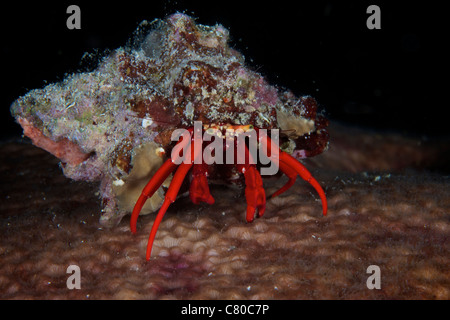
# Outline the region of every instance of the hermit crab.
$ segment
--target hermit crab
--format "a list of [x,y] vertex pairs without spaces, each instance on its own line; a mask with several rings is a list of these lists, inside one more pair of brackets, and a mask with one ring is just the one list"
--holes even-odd
[[[325,194],[320,185],[301,163],[285,152],[279,150],[277,145],[273,143],[266,133],[260,134],[262,130],[255,128],[251,125],[243,126],[229,125],[205,125],[206,133],[214,136],[219,143],[214,146],[216,162],[223,163],[224,154],[217,156],[225,149],[230,155],[228,165],[236,164],[236,174],[240,173],[244,176],[245,184],[245,195],[247,203],[247,209],[246,218],[247,222],[252,222],[255,216],[260,217],[264,214],[266,203],[266,197],[261,176],[256,167],[255,157],[256,153],[251,154],[245,140],[238,137],[253,131],[253,151],[257,140],[261,146],[260,150],[289,177],[289,181],[280,189],[271,196],[272,198],[286,191],[295,183],[298,174],[316,189],[321,199],[323,208],[323,215],[327,214],[327,202]],[[153,242],[159,225],[170,204],[175,201],[182,183],[189,171],[192,170],[189,194],[193,203],[205,202],[212,205],[215,201],[209,190],[207,178],[213,170],[209,170],[207,162],[213,163],[210,158],[205,162],[202,158],[203,150],[207,150],[213,144],[210,137],[205,143],[202,137],[204,133],[203,127],[199,121],[199,126],[186,130],[177,147],[170,157],[155,174],[143,190],[133,210],[130,225],[132,232],[136,234],[136,222],[141,209],[147,199],[156,191],[172,172],[176,170],[171,183],[166,193],[164,201],[158,213],[150,234],[147,249],[146,260],[150,259]],[[183,152],[183,156],[179,155],[179,149]],[[252,145],[251,139],[248,144]]]
[[298,175],[313,186],[321,198],[324,215],[328,211],[325,193],[319,184],[298,160],[319,154],[328,147],[328,121],[319,113],[316,100],[309,96],[296,97],[291,91],[269,85],[263,76],[247,66],[242,54],[230,47],[228,30],[221,25],[209,26],[197,24],[194,19],[184,14],[176,13],[163,20],[145,21],[140,25],[129,45],[115,50],[104,56],[95,70],[71,74],[62,81],[30,92],[16,100],[11,107],[11,112],[33,143],[59,157],[65,175],[75,180],[100,181],[100,195],[103,207],[100,223],[106,226],[116,226],[125,215],[131,213],[131,231],[135,234],[138,215],[158,211],[149,239],[146,258],[150,259],[152,246],[159,225],[170,204],[175,201],[180,190],[189,182],[188,191],[193,203],[214,203],[208,184],[220,181],[241,188],[245,194],[247,205],[246,222],[263,215],[266,207],[266,196],[261,175],[274,175],[279,171],[288,177],[288,182],[270,197],[279,196],[294,184]]

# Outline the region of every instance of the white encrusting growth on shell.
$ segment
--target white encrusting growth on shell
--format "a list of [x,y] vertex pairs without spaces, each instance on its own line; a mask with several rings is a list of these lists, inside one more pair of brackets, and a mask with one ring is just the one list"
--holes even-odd
[[152,119],[146,118],[145,117],[142,121],[142,127],[145,128],[146,128],[152,125],[153,123]]

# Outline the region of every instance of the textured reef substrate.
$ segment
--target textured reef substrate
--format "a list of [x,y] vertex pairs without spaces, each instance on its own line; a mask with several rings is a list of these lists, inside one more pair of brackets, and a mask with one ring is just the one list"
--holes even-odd
[[[148,234],[155,215],[143,216],[139,221],[137,236],[130,233],[127,219],[112,229],[104,229],[97,221],[101,205],[95,193],[97,185],[67,180],[61,173],[53,156],[31,145],[15,142],[0,145],[0,196],[2,200],[0,211],[0,299],[105,299],[238,299],[450,299],[450,251],[448,237],[450,233],[450,180],[448,176],[428,172],[423,168],[440,165],[449,143],[433,145],[395,135],[376,134],[335,126],[330,129],[332,139],[330,151],[308,161],[308,166],[325,189],[329,202],[329,213],[325,218],[321,216],[320,200],[308,184],[299,180],[292,189],[279,197],[269,201],[265,215],[249,224],[245,223],[245,202],[235,190],[219,186],[212,187],[211,191],[216,200],[215,205],[193,205],[188,198],[180,198],[169,209],[159,229],[153,250],[154,257],[148,263],[144,258]],[[81,290],[68,290],[66,268],[73,264],[81,267]],[[379,265],[381,272],[381,290],[369,290],[366,285],[369,265]],[[283,180],[264,180],[269,193],[283,184]]]

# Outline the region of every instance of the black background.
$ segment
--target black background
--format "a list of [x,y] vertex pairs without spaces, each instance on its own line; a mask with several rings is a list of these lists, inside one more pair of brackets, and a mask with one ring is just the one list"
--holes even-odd
[[[80,62],[84,52],[105,54],[105,50],[123,46],[141,21],[162,18],[177,11],[184,12],[197,18],[198,23],[209,25],[219,23],[231,31],[231,45],[243,53],[251,67],[267,77],[270,83],[288,88],[298,95],[313,95],[331,120],[355,126],[422,136],[448,136],[446,111],[449,103],[444,99],[447,81],[448,36],[445,30],[445,11],[441,5],[428,2],[392,1],[211,1],[207,2],[169,1],[120,1],[104,2],[61,1],[53,3],[31,3],[15,2],[2,9],[1,30],[2,34],[1,49],[1,124],[3,139],[23,133],[9,113],[10,103],[30,90],[63,79],[65,74],[87,69]],[[367,7],[376,3],[381,9],[381,30],[370,30],[366,27]],[[67,30],[67,6],[77,4],[81,9],[81,30]]]

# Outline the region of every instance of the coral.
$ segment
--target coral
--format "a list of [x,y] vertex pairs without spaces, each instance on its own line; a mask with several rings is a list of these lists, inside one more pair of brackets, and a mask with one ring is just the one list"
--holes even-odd
[[[172,148],[171,134],[175,128],[191,127],[194,121],[201,121],[206,124],[229,123],[235,125],[251,124],[259,128],[280,128],[282,133],[281,147],[298,158],[310,157],[320,153],[328,147],[327,120],[317,113],[317,102],[310,96],[297,98],[290,92],[269,85],[262,76],[245,65],[243,56],[228,45],[229,33],[222,25],[210,26],[197,25],[189,16],[177,13],[164,20],[142,23],[136,34],[136,41],[130,46],[116,49],[102,60],[95,71],[72,74],[59,83],[49,85],[42,89],[33,90],[13,103],[10,110],[33,142],[61,159],[65,176],[75,180],[100,181],[100,193],[103,205],[101,221],[103,225],[115,226],[130,209],[137,197],[136,190],[142,189],[147,179],[161,163],[162,159]],[[163,192],[161,188],[156,194],[144,213],[152,212],[158,208]],[[226,174],[218,172],[217,178],[226,178]],[[140,158],[143,149],[146,155]],[[145,158],[148,164],[141,164]]]

